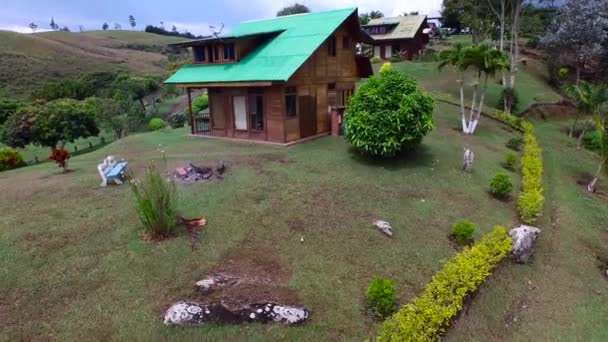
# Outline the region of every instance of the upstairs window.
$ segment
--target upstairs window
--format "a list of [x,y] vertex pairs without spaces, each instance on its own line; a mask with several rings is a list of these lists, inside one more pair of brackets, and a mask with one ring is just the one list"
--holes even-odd
[[336,56],[336,40],[335,36],[332,35],[328,40],[328,55],[334,57]]
[[225,44],[224,47],[224,60],[235,60],[235,45],[232,43],[228,44]]
[[214,45],[209,47],[210,51],[210,62],[217,62],[220,60],[219,47],[218,45]]
[[250,94],[249,97],[250,126],[250,129],[255,130],[264,130],[264,98],[262,94]]
[[296,87],[286,87],[285,90],[285,100],[286,116],[288,119],[291,118],[295,118],[297,115],[297,91]]
[[206,47],[202,47],[198,46],[200,47],[194,47],[194,55],[195,63],[202,63],[206,62]]

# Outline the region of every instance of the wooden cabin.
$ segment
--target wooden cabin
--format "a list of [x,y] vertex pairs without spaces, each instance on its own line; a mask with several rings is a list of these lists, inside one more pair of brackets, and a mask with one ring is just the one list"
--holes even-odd
[[287,144],[330,133],[331,126],[331,112],[343,110],[359,78],[372,76],[372,69],[368,59],[356,55],[356,43],[370,38],[360,29],[357,8],[350,8],[330,11],[279,17],[266,20],[243,22],[226,35],[172,45],[192,48],[192,64],[184,66],[164,82],[186,88],[190,97],[190,89],[205,88],[209,95],[209,115],[190,112],[191,134],[197,135],[270,142],[280,144]]
[[413,15],[387,18],[372,19],[368,24],[363,26],[364,31],[373,38],[373,56],[383,59],[389,59],[393,57],[400,57],[404,59],[412,59],[416,56],[422,53],[426,45],[430,40],[429,36],[430,30],[426,16]]

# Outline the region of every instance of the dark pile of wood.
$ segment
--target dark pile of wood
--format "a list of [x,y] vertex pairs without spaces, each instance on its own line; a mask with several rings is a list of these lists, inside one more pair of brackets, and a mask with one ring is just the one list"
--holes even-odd
[[223,175],[226,170],[226,166],[224,165],[222,160],[215,168],[211,167],[203,166],[198,166],[189,161],[188,166],[184,167],[179,167],[175,169],[175,177],[184,181],[189,182],[204,181],[212,179],[214,176],[219,179],[223,179]]

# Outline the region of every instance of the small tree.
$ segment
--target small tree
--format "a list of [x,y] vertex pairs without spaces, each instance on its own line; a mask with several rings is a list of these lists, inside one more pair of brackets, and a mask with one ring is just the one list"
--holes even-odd
[[604,168],[608,166],[608,130],[607,121],[605,116],[596,115],[594,119],[595,121],[600,138],[600,148],[599,152],[600,158],[600,162],[597,169],[593,179],[587,186],[587,190],[590,192],[595,192],[597,189],[597,185],[600,176]]
[[283,16],[296,14],[305,13],[309,13],[310,9],[306,6],[302,4],[296,3],[292,4],[294,5],[288,6],[283,8],[277,12],[277,16]]
[[34,32],[36,32],[36,31],[38,27],[38,25],[33,22],[32,22],[28,25],[30,29]]
[[109,27],[108,23],[106,22],[104,22],[102,26],[102,28],[104,31],[108,29]]
[[122,28],[122,26],[118,23],[114,23],[114,30],[121,30]]
[[59,25],[55,23],[54,18],[52,17],[49,25],[52,30],[57,30],[59,29]]
[[129,20],[129,25],[130,25],[132,29],[134,29],[136,25],[136,23],[135,19],[133,15],[129,15],[128,22]]
[[422,141],[423,137],[434,129],[434,123],[432,115],[434,108],[434,101],[431,96],[420,91],[415,80],[388,67],[379,75],[371,77],[355,94],[349,101],[347,113],[345,117],[346,137],[358,150],[365,154],[376,157],[391,157],[404,150],[413,149]]
[[[580,116],[586,116],[593,115],[594,117],[600,115],[604,106],[608,103],[608,85],[595,85],[581,80],[578,85],[569,85],[566,87],[566,91],[569,97],[573,100],[577,107],[577,113],[573,125],[570,130],[570,137],[576,129]],[[586,131],[585,127],[581,132],[578,138],[577,148],[580,149]]]

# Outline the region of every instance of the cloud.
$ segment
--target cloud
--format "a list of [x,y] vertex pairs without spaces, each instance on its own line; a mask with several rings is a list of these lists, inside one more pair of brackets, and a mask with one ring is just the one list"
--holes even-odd
[[8,25],[6,26],[0,26],[0,30],[8,31],[12,31],[22,33],[44,32],[52,31],[50,29],[40,28],[35,31],[34,31],[28,26],[12,25]]

